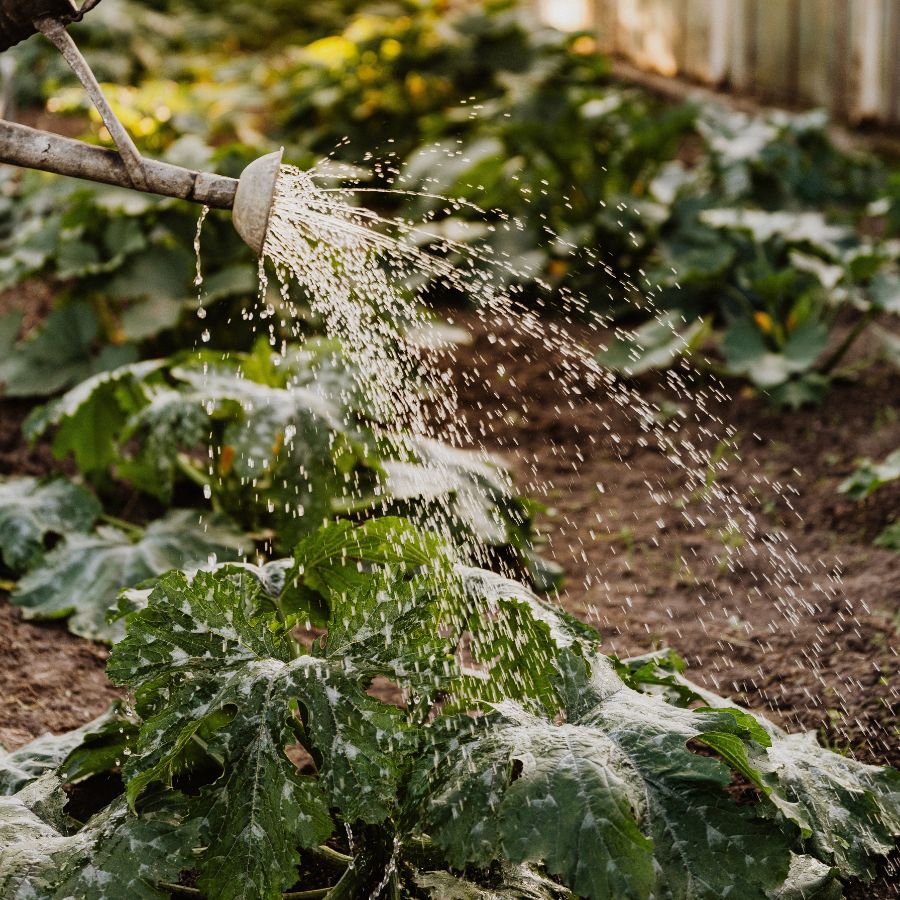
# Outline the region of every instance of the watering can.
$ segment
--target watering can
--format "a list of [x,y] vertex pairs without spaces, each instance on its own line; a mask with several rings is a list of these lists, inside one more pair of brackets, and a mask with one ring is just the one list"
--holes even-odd
[[117,147],[117,152],[0,119],[0,162],[191,201],[214,208],[231,209],[236,230],[257,255],[261,256],[268,226],[283,149],[266,155],[249,164],[239,179],[195,171],[142,157],[130,136],[111,108],[87,62],[66,30],[66,25],[79,20],[101,0],[83,0],[79,8],[73,0],[0,0],[0,53],[37,32],[46,36],[60,51],[86,90]]

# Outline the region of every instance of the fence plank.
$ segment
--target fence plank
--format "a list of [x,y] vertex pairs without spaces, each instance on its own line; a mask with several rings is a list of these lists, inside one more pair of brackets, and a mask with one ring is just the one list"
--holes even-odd
[[679,16],[682,6],[681,0],[618,0],[616,22],[616,43],[618,51],[639,67],[666,75],[675,75],[679,70],[679,58],[683,53],[682,25]]
[[617,0],[594,0],[594,20],[598,49],[602,53],[612,53],[617,52],[616,39]]
[[783,101],[788,91],[786,82],[789,75],[791,42],[790,3],[785,0],[758,0],[755,4],[757,43],[756,51],[755,88],[760,97],[768,101]]
[[814,106],[831,107],[833,94],[833,76],[835,64],[835,7],[832,0],[802,0],[800,11],[798,88],[797,99],[802,103]]
[[755,70],[756,23],[752,0],[733,0],[734,7],[730,31],[730,59],[728,77],[729,84],[738,91],[751,91],[753,86],[753,74]]
[[881,32],[884,10],[880,0],[854,0],[851,6],[852,104],[849,112],[852,120],[859,121],[877,118],[881,111],[882,93],[882,51],[883,45]]
[[680,68],[684,74],[691,78],[708,83],[712,80],[709,63],[712,38],[711,31],[710,0],[687,0],[684,10],[683,29],[685,37],[683,58]]
[[884,22],[882,28],[882,69],[880,76],[883,86],[881,107],[879,117],[881,121],[891,124],[900,124],[900,2],[896,0],[882,0]]
[[727,84],[734,91],[750,93],[768,102],[828,107],[838,119],[857,121],[871,119],[900,127],[900,0],[533,0],[540,8],[558,18],[577,4],[591,3],[600,50],[620,54],[639,67],[666,75],[680,74],[706,83]]

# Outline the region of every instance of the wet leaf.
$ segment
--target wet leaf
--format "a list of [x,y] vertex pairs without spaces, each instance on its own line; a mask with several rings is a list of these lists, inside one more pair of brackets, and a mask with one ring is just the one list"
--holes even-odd
[[[333,829],[328,807],[339,808],[347,821],[379,822],[386,817],[397,793],[405,731],[400,711],[365,695],[344,658],[295,657],[289,637],[268,618],[253,615],[260,582],[249,576],[234,577],[226,571],[198,573],[190,580],[178,572],[163,577],[151,595],[147,607],[129,618],[127,637],[114,648],[108,669],[113,680],[134,690],[145,721],[135,755],[125,770],[132,803],[154,782],[169,783],[185,748],[204,727],[207,752],[220,761],[224,775],[205,792],[204,840],[208,843],[200,882],[211,898],[243,897],[251,884],[253,896],[274,898],[296,878],[297,848],[321,843]],[[283,749],[302,738],[318,761],[317,778],[299,775]],[[291,714],[296,703],[302,711],[302,726]]]
[[802,734],[778,734],[767,751],[769,767],[765,777],[772,800],[782,813],[801,827],[809,839],[809,845],[819,859],[835,866],[842,872],[869,879],[875,875],[874,857],[889,854],[900,834],[900,771],[864,764],[821,747],[813,732]]
[[67,832],[56,817],[47,817],[46,803],[56,803],[60,811],[65,801],[60,782],[50,774],[12,796],[0,798],[0,895],[7,897],[38,897],[53,900],[81,897],[97,900],[164,900],[170,892],[156,888],[159,881],[177,881],[180,873],[193,867],[193,850],[199,843],[197,820],[189,820],[183,799],[174,793],[144,809],[139,816],[130,811],[123,797],[116,800],[72,835]]
[[12,752],[0,751],[0,795],[14,794],[39,777],[58,768],[78,748],[90,737],[94,737],[111,726],[117,729],[121,720],[119,704],[114,704],[110,709],[82,727],[59,735],[45,734]]
[[47,535],[64,535],[74,532],[84,532],[91,529],[101,510],[100,504],[92,493],[65,478],[41,483],[31,477],[0,482],[0,549],[5,564],[15,570],[22,570],[35,563],[42,553]]
[[161,369],[162,361],[150,360],[118,367],[86,379],[59,399],[32,411],[22,428],[25,435],[32,443],[54,426],[56,430],[53,444],[54,454],[59,458],[72,454],[80,470],[86,474],[106,472],[117,456],[116,439],[130,411],[140,400],[143,389],[142,382]]
[[788,838],[749,807],[738,806],[724,791],[731,778],[729,766],[691,751],[686,744],[693,739],[729,749],[729,760],[752,772],[747,754],[759,749],[745,723],[726,711],[690,712],[626,688],[603,659],[596,658],[589,680],[577,660],[568,667],[566,695],[578,699],[564,725],[536,717],[511,703],[498,704],[484,724],[471,725],[468,741],[457,732],[450,744],[439,744],[434,760],[419,770],[413,790],[421,799],[432,833],[453,866],[484,865],[497,858],[542,864],[580,895],[592,898],[647,898],[664,891],[667,896],[717,898],[730,894],[760,898],[786,878],[790,859]]
[[163,518],[152,523],[139,535],[130,535],[112,526],[102,526],[89,534],[70,534],[18,583],[11,599],[29,619],[67,618],[69,628],[73,633],[96,640],[114,640],[121,632],[121,624],[107,622],[107,613],[114,604],[121,589],[138,584],[169,569],[207,564],[210,557],[237,558],[247,539],[228,522],[214,515],[205,516],[202,525],[197,510],[173,510]]

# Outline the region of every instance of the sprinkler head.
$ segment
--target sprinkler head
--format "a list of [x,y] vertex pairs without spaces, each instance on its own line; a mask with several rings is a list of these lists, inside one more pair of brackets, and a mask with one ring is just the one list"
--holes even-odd
[[284,148],[261,157],[248,165],[240,176],[234,200],[233,213],[233,221],[238,234],[253,249],[257,256],[261,258],[273,205],[275,189],[284,150]]

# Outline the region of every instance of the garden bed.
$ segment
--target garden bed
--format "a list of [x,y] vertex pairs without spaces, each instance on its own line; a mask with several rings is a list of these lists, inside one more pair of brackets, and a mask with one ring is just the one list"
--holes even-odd
[[[455,350],[455,372],[494,371],[501,364],[529,399],[529,417],[498,418],[485,447],[501,451],[519,467],[521,488],[553,482],[541,500],[551,508],[543,522],[550,554],[567,569],[563,605],[604,633],[609,651],[625,655],[668,645],[687,658],[694,678],[755,708],[775,710],[787,725],[824,729],[829,740],[872,762],[899,764],[900,748],[888,730],[897,715],[896,646],[900,595],[900,554],[871,547],[871,540],[898,507],[900,491],[888,487],[861,505],[837,493],[836,486],[860,456],[880,457],[900,440],[900,376],[886,367],[870,369],[857,383],[836,389],[825,408],[796,412],[776,411],[757,397],[740,396],[717,412],[737,428],[743,463],[732,463],[727,477],[741,490],[751,487],[754,472],[799,486],[799,496],[790,495],[801,522],[776,495],[764,498],[769,526],[786,525],[803,560],[840,569],[846,595],[791,631],[785,625],[773,634],[765,625],[774,617],[764,604],[747,605],[740,599],[754,585],[754,572],[722,573],[723,546],[716,521],[694,529],[679,524],[676,511],[655,506],[644,481],[673,479],[671,468],[657,451],[638,447],[639,424],[610,406],[623,462],[617,460],[606,430],[599,427],[591,395],[574,404],[561,403],[549,373],[554,361],[535,340],[517,333],[518,349],[488,340],[486,328],[471,314],[455,315],[473,333],[473,343]],[[2,687],[6,702],[0,712],[0,742],[14,747],[45,731],[63,731],[100,712],[114,694],[102,675],[106,651],[54,627],[26,623],[3,601],[3,649],[6,660]],[[0,402],[0,475],[43,474],[59,467],[42,447],[26,449],[18,432],[27,405],[7,400]],[[517,390],[495,379],[490,391],[477,379],[468,387],[458,376],[462,410],[485,417],[517,397]],[[719,591],[734,599],[700,606],[696,597]],[[521,460],[534,457],[538,477],[527,478]],[[799,589],[803,599],[815,598],[811,580]],[[818,658],[818,673],[811,672],[804,650]],[[585,457],[577,472],[571,466],[577,450]],[[593,517],[598,509],[605,519],[599,528]],[[689,555],[689,570],[677,561]],[[513,337],[493,328],[496,338]]]

